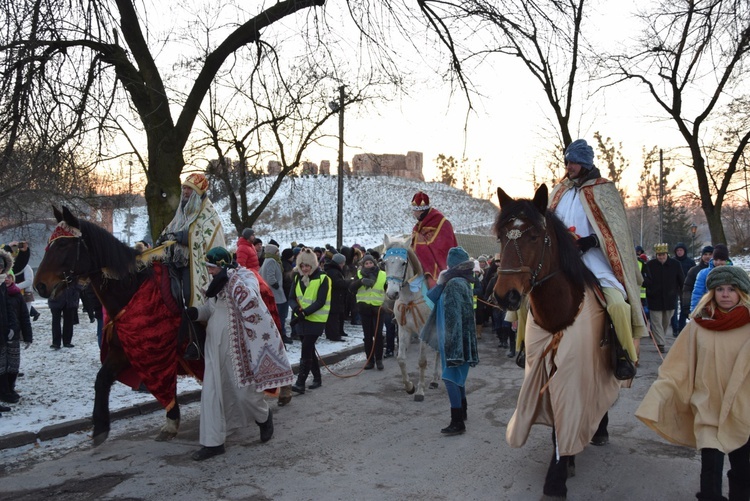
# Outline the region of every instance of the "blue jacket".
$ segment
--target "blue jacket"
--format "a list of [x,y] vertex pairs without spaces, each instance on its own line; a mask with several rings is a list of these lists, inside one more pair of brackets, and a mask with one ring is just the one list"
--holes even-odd
[[[692,293],[690,311],[693,311],[706,291],[706,280],[707,276],[714,267],[713,259],[709,262],[709,266],[699,272],[696,278]],[[728,260],[726,266],[730,266],[733,264]]]

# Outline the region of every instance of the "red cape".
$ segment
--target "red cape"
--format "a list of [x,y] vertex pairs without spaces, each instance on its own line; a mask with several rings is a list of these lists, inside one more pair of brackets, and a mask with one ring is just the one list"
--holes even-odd
[[413,228],[411,246],[419,259],[425,274],[430,275],[436,280],[441,271],[447,268],[447,256],[450,249],[458,246],[456,238],[451,224],[439,210],[432,208],[427,213]]

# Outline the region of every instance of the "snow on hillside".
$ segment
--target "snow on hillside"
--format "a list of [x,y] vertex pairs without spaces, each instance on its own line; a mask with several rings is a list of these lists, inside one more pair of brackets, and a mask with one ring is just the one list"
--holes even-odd
[[[395,177],[380,176],[364,178],[345,178],[344,184],[343,244],[348,245],[358,243],[368,248],[382,244],[383,235],[398,236],[410,233],[415,221],[409,205],[413,196],[420,189],[429,195],[432,206],[443,212],[453,225],[457,233],[488,235],[498,209],[490,202],[472,198],[463,191],[438,183],[429,183]],[[274,238],[284,248],[294,241],[313,246],[336,244],[337,178],[329,176],[286,178],[261,217],[253,226],[257,236],[265,243]],[[145,206],[130,209],[132,216],[131,244],[147,235],[147,214]],[[230,220],[228,199],[214,200],[214,204],[222,218],[228,243],[234,243],[237,234]],[[122,240],[127,241],[127,228],[128,210],[118,210],[114,217],[114,233]],[[265,178],[258,184],[260,188],[247,192],[250,209],[259,203],[273,179]]]

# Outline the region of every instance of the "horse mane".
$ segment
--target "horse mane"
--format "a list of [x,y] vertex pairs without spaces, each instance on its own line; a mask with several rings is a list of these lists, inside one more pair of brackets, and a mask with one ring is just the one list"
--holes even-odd
[[423,275],[424,272],[421,264],[416,254],[407,243],[406,241],[392,240],[385,246],[385,250],[393,248],[405,248],[407,252],[408,262],[417,277],[418,276]]
[[527,199],[519,199],[505,205],[499,213],[493,228],[493,233],[498,237],[503,228],[514,218],[524,219],[535,227],[543,231],[546,223],[547,229],[551,231],[557,241],[560,266],[560,270],[573,285],[583,288],[594,288],[598,286],[598,282],[595,276],[585,265],[582,260],[578,249],[570,233],[563,223],[552,211],[548,210],[542,215],[532,201]]
[[129,275],[137,274],[135,256],[139,253],[125,244],[112,235],[109,231],[91,222],[79,219],[79,226],[94,263],[98,268],[107,269],[107,273],[113,278],[122,279]]

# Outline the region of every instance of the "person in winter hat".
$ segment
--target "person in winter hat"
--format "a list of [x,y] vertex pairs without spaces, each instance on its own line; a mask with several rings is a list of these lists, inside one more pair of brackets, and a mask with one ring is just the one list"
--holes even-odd
[[583,139],[578,139],[570,144],[564,152],[566,176],[552,191],[549,198],[549,208],[577,238],[576,243],[581,253],[581,259],[601,283],[607,306],[607,310],[614,324],[618,339],[633,361],[637,361],[640,338],[648,334],[640,299],[640,288],[643,278],[633,256],[633,240],[621,195],[614,183],[601,177],[600,171],[594,164],[594,153],[592,147]]
[[[19,338],[21,330],[15,310],[9,298],[6,283],[6,276],[12,272],[13,262],[12,253],[0,248],[0,372],[0,400],[9,403],[16,403],[20,399],[11,391],[10,382],[12,377],[9,373],[8,359],[9,351],[13,351],[12,341]],[[0,412],[10,411],[9,407],[0,405]]]
[[265,245],[265,253],[266,257],[260,269],[259,273],[265,283],[269,286],[272,291],[276,308],[279,313],[282,340],[287,344],[292,340],[286,334],[285,320],[288,312],[287,307],[287,299],[283,284],[283,275],[281,259],[278,246],[271,244]]
[[722,489],[725,453],[729,456],[730,468],[727,474],[729,486],[728,500],[750,500],[750,422],[747,418],[747,410],[750,406],[748,355],[750,344],[750,279],[745,271],[736,266],[717,266],[707,273],[706,285],[708,289],[691,314],[692,319],[675,342],[659,370],[657,380],[653,383],[636,412],[637,417],[663,438],[674,444],[700,450],[701,467],[696,498],[700,500],[726,500]]
[[344,329],[344,314],[347,301],[348,291],[350,281],[345,278],[344,273],[344,267],[346,260],[345,255],[338,253],[334,253],[329,261],[324,264],[323,272],[330,278],[332,288],[331,307],[325,330],[326,339],[333,341],[343,341],[342,336],[346,336]]
[[665,242],[654,246],[656,257],[646,264],[647,271],[644,283],[647,293],[647,302],[649,307],[652,331],[655,342],[660,353],[665,353],[665,336],[667,335],[677,299],[682,290],[684,279],[680,263],[668,255],[668,246]]
[[421,339],[439,352],[442,366],[442,376],[449,398],[451,419],[449,425],[441,430],[442,434],[453,435],[464,433],[468,410],[466,394],[466,382],[470,368],[476,365],[479,361],[477,346],[476,328],[474,320],[472,281],[474,266],[467,253],[462,247],[453,247],[448,252],[446,262],[448,268],[440,274],[437,286],[427,294],[435,305],[420,335]]
[[349,291],[355,295],[364,335],[364,348],[367,361],[364,369],[369,370],[377,366],[378,370],[383,370],[383,331],[384,315],[380,312],[385,299],[386,273],[379,268],[377,261],[371,254],[365,254],[360,261],[361,267],[357,274],[356,279],[349,285]]
[[316,389],[323,385],[318,360],[315,351],[315,344],[318,338],[323,334],[330,311],[331,305],[332,290],[330,278],[319,269],[319,263],[317,257],[312,249],[305,247],[300,250],[296,260],[297,265],[289,298],[289,304],[293,317],[290,323],[296,334],[302,341],[301,356],[297,380],[292,387],[293,392],[304,394],[306,389],[306,380],[311,371],[313,375],[313,382],[308,389]]
[[237,240],[236,260],[238,264],[246,268],[258,271],[260,270],[260,264],[257,251],[254,245],[255,237],[254,239],[255,231],[251,228],[245,228],[240,236]]

